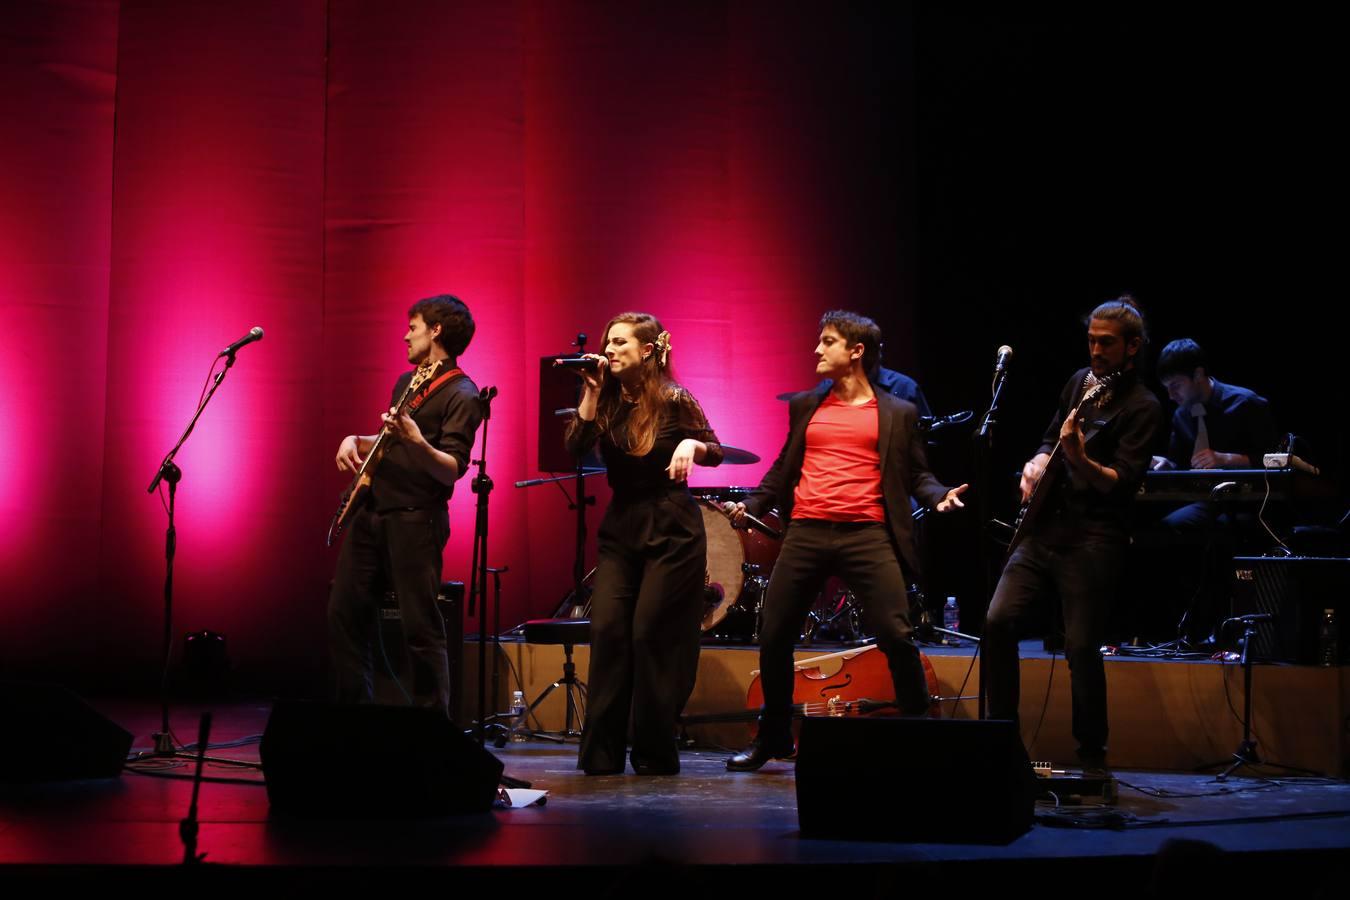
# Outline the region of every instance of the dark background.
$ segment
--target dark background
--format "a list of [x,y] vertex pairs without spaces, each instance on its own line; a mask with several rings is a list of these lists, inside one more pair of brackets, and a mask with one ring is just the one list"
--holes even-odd
[[[1172,339],[1191,336],[1206,349],[1216,378],[1249,387],[1271,400],[1279,427],[1307,438],[1309,453],[1337,478],[1345,467],[1348,437],[1338,397],[1343,363],[1338,341],[1346,322],[1333,246],[1339,204],[1330,43],[1325,22],[1291,12],[1239,15],[1213,8],[1081,8],[1041,13],[956,10],[945,4],[921,4],[916,13],[919,303],[916,314],[923,385],[936,412],[982,407],[995,348],[1007,342],[1016,352],[995,453],[995,473],[1006,473],[1008,489],[995,498],[1011,514],[1013,474],[1035,449],[1065,378],[1087,359],[1081,318],[1098,302],[1129,291],[1148,314],[1153,355]],[[978,578],[953,579],[966,541],[944,542],[931,593],[978,594]],[[1164,572],[1153,578],[1136,574],[1134,604],[1146,605],[1166,589]],[[967,448],[948,442],[935,453],[941,464],[963,472]]]

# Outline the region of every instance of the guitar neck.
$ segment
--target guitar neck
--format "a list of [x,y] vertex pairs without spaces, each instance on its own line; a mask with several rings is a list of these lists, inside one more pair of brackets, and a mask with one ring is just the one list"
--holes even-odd
[[[358,508],[369,495],[370,486],[373,480],[371,474],[382,458],[387,441],[393,435],[390,427],[386,422],[375,436],[371,447],[342,497],[328,530],[327,543],[331,546],[335,538],[343,532],[354,510]],[[417,392],[442,367],[442,362],[438,361],[419,366],[393,407],[392,416],[396,417],[404,414]]]
[[[392,433],[388,425],[383,425],[378,433],[355,478],[359,481],[367,472],[377,464]],[[416,393],[417,389],[423,386],[440,367],[439,362],[424,379],[412,378],[394,405],[393,417],[400,416],[405,413]]]
[[374,467],[382,456],[390,434],[388,427],[384,425],[377,434],[373,443],[354,479],[359,481],[367,474],[368,470]]
[[[1031,525],[1037,517],[1047,498],[1051,494],[1060,475],[1060,462],[1063,457],[1063,443],[1061,439],[1056,442],[1043,468],[1042,473],[1030,496],[1020,509],[1017,519],[1014,534],[1008,546],[1005,561],[1022,541]],[[1069,413],[1069,417],[1079,418],[1079,413],[1085,403],[1096,396],[1095,392],[1087,394]]]

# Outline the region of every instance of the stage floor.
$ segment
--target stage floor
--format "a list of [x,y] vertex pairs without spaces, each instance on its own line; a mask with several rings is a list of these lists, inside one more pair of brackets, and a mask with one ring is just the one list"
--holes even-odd
[[[1350,784],[1326,779],[1233,778],[1221,785],[1209,775],[1119,771],[1119,802],[1112,808],[1095,802],[1072,810],[1039,803],[1034,829],[1006,845],[891,843],[803,839],[798,832],[792,762],[773,762],[759,773],[728,773],[720,750],[687,750],[680,776],[586,776],[574,769],[576,746],[528,742],[494,750],[510,774],[549,792],[546,805],[419,821],[305,821],[272,819],[259,771],[208,765],[208,776],[235,780],[205,783],[200,796],[200,847],[216,880],[350,884],[389,870],[455,868],[445,876],[485,889],[494,881],[564,894],[629,890],[657,878],[666,886],[717,895],[773,878],[801,887],[837,885],[843,878],[882,894],[890,884],[997,882],[1016,873],[1042,878],[1084,877],[1101,886],[1098,895],[1139,893],[1162,869],[1168,884],[1179,885],[1204,872],[1202,885],[1233,879],[1294,879],[1301,897],[1328,890],[1350,861]],[[166,776],[190,774],[186,765],[149,775],[128,771],[119,779],[0,789],[0,884],[34,876],[109,884],[125,879],[194,877],[175,867],[183,858],[177,825],[189,807],[191,781]],[[271,707],[266,702],[216,705],[213,744],[261,734]],[[136,747],[146,747],[158,723],[157,705],[149,702],[93,702],[100,711],[136,734]],[[197,708],[176,707],[173,728],[183,738],[196,732]],[[869,785],[854,783],[840,770],[838,787],[858,804],[870,803]],[[214,754],[257,761],[258,745],[249,743]],[[1210,846],[1170,848],[1159,861],[1158,852],[1173,840],[1200,841]],[[352,760],[352,765],[399,765],[395,760]],[[924,817],[925,809],[896,809],[895,815]],[[8,742],[34,738],[10,733]],[[924,778],[917,770],[896,777]]]
[[[1241,742],[1244,681],[1240,665],[1207,659],[1112,655],[1105,660],[1109,705],[1111,763],[1121,769],[1187,772],[1232,753]],[[1316,774],[1350,777],[1350,668],[1260,664],[1253,667],[1253,732],[1266,758]],[[1063,765],[1075,759],[1076,742],[1072,739],[1070,678],[1063,657],[1046,654],[1039,639],[1021,642],[1021,717],[1023,742],[1032,758]],[[697,682],[685,713],[695,716],[745,710],[752,672],[758,668],[758,651],[755,647],[705,644],[700,656]],[[921,646],[935,671],[942,718],[978,719],[979,659],[974,647]],[[535,698],[562,673],[562,647],[518,642],[501,643],[498,701],[488,709],[506,709],[508,691],[519,686],[528,698]],[[688,734],[702,746],[739,748],[750,736],[744,724],[690,725]],[[476,717],[477,647],[469,642],[464,653],[465,721]],[[535,711],[541,728],[562,729],[565,705],[558,691]],[[838,644],[796,649],[798,662],[842,649]],[[819,696],[828,697],[849,675],[829,671]],[[576,670],[584,679],[589,665],[589,646],[575,647]]]

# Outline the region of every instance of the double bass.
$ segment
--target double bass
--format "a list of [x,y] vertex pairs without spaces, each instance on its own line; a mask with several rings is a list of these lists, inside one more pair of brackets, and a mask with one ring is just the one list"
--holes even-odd
[[[864,715],[879,712],[894,712],[897,708],[893,681],[885,654],[874,644],[808,658],[794,663],[792,717]],[[715,713],[683,716],[680,721],[686,725],[742,721],[749,723],[754,732],[763,700],[760,672],[755,670],[747,691],[746,710],[728,713]],[[930,698],[929,717],[940,717],[937,675],[928,657],[919,653]]]

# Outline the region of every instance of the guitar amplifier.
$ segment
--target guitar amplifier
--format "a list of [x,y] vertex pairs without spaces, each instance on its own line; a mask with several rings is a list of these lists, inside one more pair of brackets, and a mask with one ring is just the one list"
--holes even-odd
[[[397,596],[390,590],[382,596],[379,612],[379,644],[375,649],[374,695],[377,703],[391,705],[406,705],[412,684],[412,674],[407,655],[406,643]],[[465,584],[458,581],[447,581],[442,583],[436,602],[445,622],[450,675],[450,718],[459,722],[462,709],[463,679],[461,675],[463,652],[463,616]]]
[[1324,610],[1333,609],[1343,634],[1338,647],[1340,664],[1350,663],[1350,640],[1344,639],[1346,615],[1350,615],[1350,559],[1335,557],[1235,557],[1231,616],[1266,613],[1274,617],[1273,622],[1258,625],[1252,643],[1252,653],[1258,659],[1312,665],[1319,664],[1319,633]]

